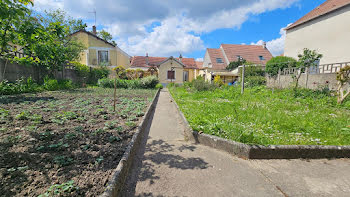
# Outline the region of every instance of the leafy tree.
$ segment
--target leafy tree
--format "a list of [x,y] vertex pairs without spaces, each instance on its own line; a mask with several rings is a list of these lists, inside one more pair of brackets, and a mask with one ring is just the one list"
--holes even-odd
[[306,68],[315,67],[313,66],[318,66],[319,61],[323,56],[322,54],[318,54],[315,50],[311,50],[306,48],[303,51],[303,53],[298,55],[299,59],[297,64],[296,65],[297,68],[299,68],[297,72],[293,77],[294,77],[296,83],[295,90],[298,88],[298,83],[301,76],[301,75]]
[[338,103],[341,104],[343,103],[346,98],[350,95],[350,91],[349,87],[346,91],[346,85],[350,85],[350,66],[347,66],[343,68],[337,73],[338,87]]
[[16,39],[18,32],[19,34],[18,29],[21,25],[21,21],[25,18],[30,14],[30,10],[25,6],[33,4],[30,0],[3,0],[1,1],[0,2],[0,56],[4,56],[4,55],[8,54],[8,48],[10,43],[13,43]]
[[246,64],[248,62],[244,59],[238,59],[237,61],[231,62],[230,63],[226,68],[227,70],[231,71],[237,68],[242,65]]
[[295,58],[284,56],[276,56],[278,57],[274,57],[269,60],[266,65],[266,72],[271,76],[275,76],[277,75],[279,70],[284,70],[282,69],[287,68],[296,67],[297,65],[297,60],[293,59]]
[[112,43],[112,44],[116,45],[116,42],[112,40],[113,38],[113,36],[108,32],[104,30],[102,30],[98,32],[97,35],[103,39],[107,41]]

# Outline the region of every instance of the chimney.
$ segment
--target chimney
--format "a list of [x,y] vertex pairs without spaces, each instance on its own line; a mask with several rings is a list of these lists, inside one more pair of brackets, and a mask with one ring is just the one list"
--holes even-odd
[[147,52],[146,55],[146,65],[149,65],[149,56]]
[[267,47],[266,44],[267,46],[266,42],[263,42],[263,48],[266,49],[267,49]]
[[95,25],[92,27],[93,29],[92,33],[95,35],[97,35],[96,26]]
[[182,57],[183,59],[182,54],[180,54],[179,59],[180,62],[182,62]]

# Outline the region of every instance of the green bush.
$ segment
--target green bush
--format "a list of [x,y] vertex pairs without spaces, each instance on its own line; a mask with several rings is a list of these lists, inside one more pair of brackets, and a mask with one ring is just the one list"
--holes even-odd
[[42,90],[39,85],[34,82],[30,76],[29,78],[25,79],[23,78],[16,80],[17,81],[13,83],[6,80],[0,82],[0,94],[3,95],[8,95],[24,93],[35,92],[40,91]]
[[155,76],[149,76],[141,79],[141,83],[143,87],[143,88],[148,89],[154,89],[157,85],[159,82],[158,78]]
[[51,79],[47,77],[44,78],[44,83],[43,85],[44,89],[51,91],[55,91],[60,89],[60,87],[58,81],[55,79]]
[[163,89],[163,85],[159,83],[158,83],[155,88],[158,89]]
[[266,85],[266,78],[262,76],[249,76],[251,77],[247,77],[245,80],[245,85],[248,87],[252,87],[257,86]]
[[296,67],[297,63],[297,62],[294,58],[285,56],[276,56],[278,57],[274,57],[268,61],[266,65],[266,69],[265,69],[267,73],[271,76],[275,76],[277,75],[279,70],[283,70],[285,68],[292,67]]
[[[139,80],[141,79],[133,80],[127,80],[117,79],[116,82],[116,86],[117,88],[132,89],[152,89],[156,88],[156,87],[159,82],[157,78],[155,77],[146,77],[146,78]],[[99,79],[97,84],[99,87],[108,88],[114,88],[115,79],[103,78],[101,79]]]
[[86,65],[82,64],[78,62],[71,62],[70,64],[72,65],[77,72],[79,77],[88,78],[90,73],[90,68]]
[[192,86],[194,90],[199,91],[210,91],[215,89],[218,87],[214,84],[210,84],[212,83],[207,82],[201,78],[198,78],[192,81]]

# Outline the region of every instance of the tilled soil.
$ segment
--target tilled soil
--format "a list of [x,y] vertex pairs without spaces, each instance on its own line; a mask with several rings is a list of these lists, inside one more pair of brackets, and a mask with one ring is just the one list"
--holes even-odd
[[0,96],[0,196],[33,196],[58,194],[62,196],[97,196],[102,193],[119,162],[138,125],[155,93],[155,90],[118,90],[116,112],[113,109],[113,90],[96,88],[98,89],[85,89],[70,91],[47,92],[35,94],[28,94],[17,96]]

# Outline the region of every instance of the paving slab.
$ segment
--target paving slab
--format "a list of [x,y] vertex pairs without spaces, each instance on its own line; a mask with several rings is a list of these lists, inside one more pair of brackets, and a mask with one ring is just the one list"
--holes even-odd
[[129,179],[122,196],[211,196],[326,196],[350,196],[350,159],[324,160],[244,160],[220,151],[201,145],[193,144],[184,140],[183,132],[184,128],[167,89],[161,91],[153,119],[148,133],[146,132],[143,149],[138,154]]

